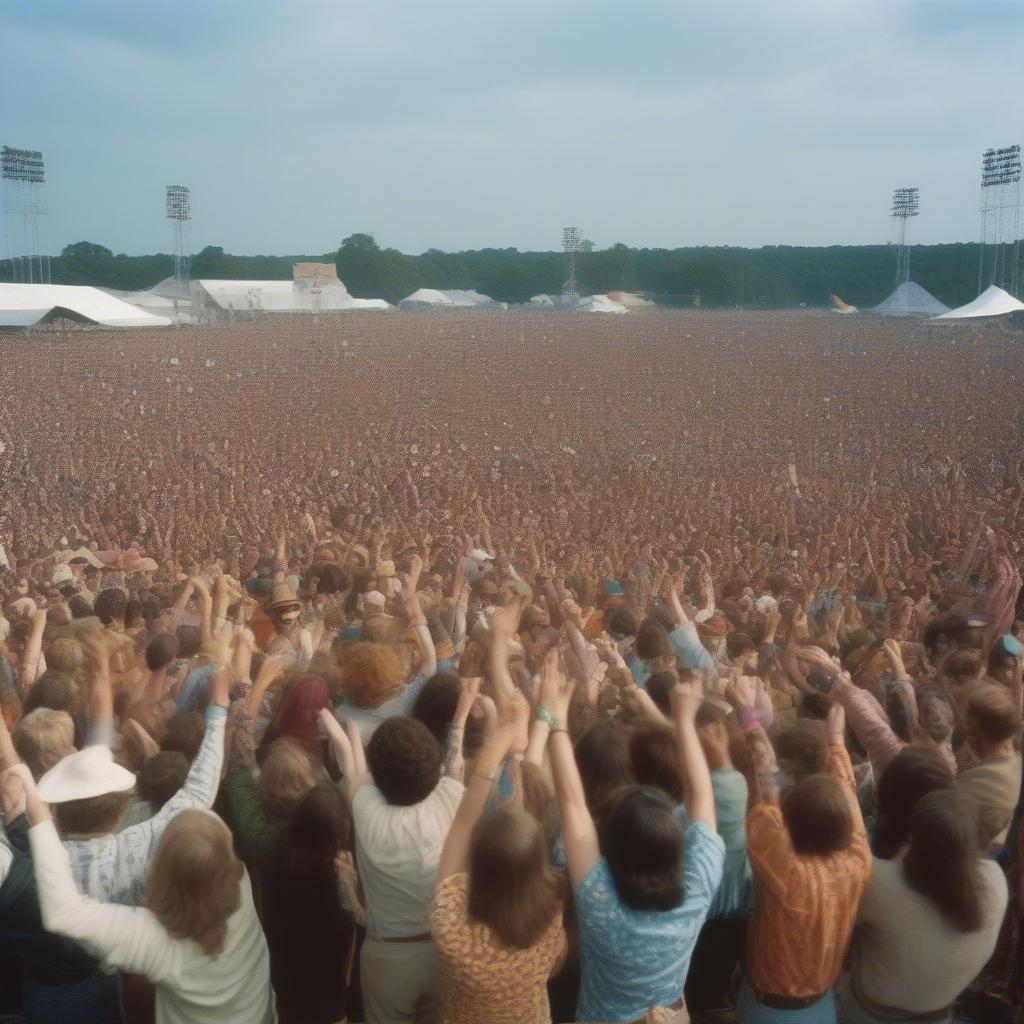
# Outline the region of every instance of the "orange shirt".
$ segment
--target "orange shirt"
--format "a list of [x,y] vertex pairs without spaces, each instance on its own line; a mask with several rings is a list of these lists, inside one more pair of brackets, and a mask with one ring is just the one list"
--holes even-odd
[[[746,974],[754,988],[770,995],[804,997],[826,992],[837,979],[854,924],[860,897],[870,873],[871,857],[860,811],[854,814],[854,835],[849,848],[825,858],[794,853],[779,806],[758,803],[747,813],[747,840],[749,856],[758,885],[758,905],[747,932]],[[829,770],[854,793],[855,785],[852,766],[844,746],[830,746]]]

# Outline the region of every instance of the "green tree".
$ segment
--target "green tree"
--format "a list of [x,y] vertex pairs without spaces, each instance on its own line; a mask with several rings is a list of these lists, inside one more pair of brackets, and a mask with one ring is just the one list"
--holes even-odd
[[64,246],[61,256],[67,259],[87,257],[94,258],[99,257],[111,258],[113,254],[111,250],[102,245],[85,241],[81,241]]

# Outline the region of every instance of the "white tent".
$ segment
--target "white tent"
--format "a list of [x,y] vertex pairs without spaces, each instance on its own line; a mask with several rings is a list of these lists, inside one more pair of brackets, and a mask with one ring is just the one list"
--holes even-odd
[[490,297],[474,290],[442,290],[427,288],[420,288],[399,302],[399,308],[404,309],[470,308],[489,307],[498,307],[498,303]]
[[629,310],[637,310],[652,309],[656,308],[656,303],[640,294],[626,291],[610,291],[607,296],[613,301],[618,302],[625,306]]
[[335,277],[323,279],[318,290],[309,281],[283,280],[260,281],[203,279],[192,282],[194,293],[201,306],[212,306],[225,311],[264,312],[279,313],[329,311],[364,309],[389,309],[389,304],[381,299],[359,299],[351,296],[341,281]]
[[990,285],[987,289],[980,294],[974,301],[936,317],[939,320],[968,319],[1000,316],[1017,311],[1024,310],[1024,302],[1019,301],[1006,291],[994,285]]
[[43,320],[61,317],[110,327],[139,328],[150,328],[171,326],[169,317],[152,314],[94,287],[58,285],[0,283],[0,327],[28,327]]
[[582,312],[624,314],[629,312],[628,308],[622,303],[614,300],[604,293],[590,296],[581,297],[575,309]]
[[949,312],[949,307],[942,303],[921,286],[911,280],[900,284],[891,295],[870,311],[886,316],[935,316]]

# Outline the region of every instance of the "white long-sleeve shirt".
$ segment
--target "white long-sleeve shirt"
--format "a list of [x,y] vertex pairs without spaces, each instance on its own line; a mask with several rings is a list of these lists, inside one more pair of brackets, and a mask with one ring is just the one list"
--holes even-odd
[[216,957],[207,956],[195,941],[174,939],[147,908],[102,904],[82,894],[74,882],[67,853],[51,821],[32,827],[29,832],[43,922],[47,929],[76,940],[93,955],[103,959],[108,967],[143,975],[156,985],[156,1024],[272,1024],[276,1019],[267,945],[255,911],[248,874],[242,875],[240,907],[229,917],[224,950]]
[[184,785],[155,816],[117,833],[84,839],[68,838],[65,842],[71,861],[73,876],[79,887],[88,895],[103,902],[136,905],[142,902],[150,861],[165,828],[177,813],[187,809],[210,809],[218,791],[222,769],[226,710],[213,706],[206,710],[206,733]]

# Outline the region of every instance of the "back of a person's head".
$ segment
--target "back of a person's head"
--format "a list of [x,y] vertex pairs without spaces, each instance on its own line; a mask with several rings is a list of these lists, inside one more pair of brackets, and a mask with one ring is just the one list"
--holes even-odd
[[623,730],[610,723],[602,722],[589,728],[576,741],[574,751],[588,806],[593,816],[597,817],[611,794],[631,781],[628,740]]
[[181,752],[161,751],[145,761],[137,774],[136,788],[138,796],[152,805],[154,815],[184,786],[191,765]]
[[161,747],[165,751],[176,751],[182,753],[190,763],[196,758],[205,733],[205,722],[202,714],[196,710],[176,713],[167,723]]
[[528,948],[538,941],[561,909],[559,898],[560,886],[556,873],[551,869],[545,832],[536,819],[524,809],[505,803],[482,817],[474,828],[470,845],[468,910],[470,917],[489,926],[506,945],[522,949]]
[[795,781],[826,771],[828,752],[828,739],[825,727],[820,721],[809,718],[800,718],[791,726],[781,732],[775,740],[774,744],[777,757],[781,768]]
[[124,591],[119,588],[108,588],[99,592],[96,597],[93,608],[93,614],[105,625],[109,625],[115,621],[123,619],[127,610],[128,600]]
[[345,650],[339,661],[339,665],[343,690],[347,699],[357,707],[365,709],[375,708],[390,698],[401,680],[403,669],[401,661],[393,649],[388,644],[360,642]]
[[424,685],[417,697],[412,709],[411,717],[423,723],[442,746],[446,741],[448,729],[452,722],[461,693],[461,683],[457,672],[450,670],[444,670],[434,674]]
[[726,653],[730,661],[744,655],[756,655],[757,649],[750,635],[745,632],[737,631],[730,631],[726,637]]
[[164,831],[152,860],[145,904],[173,939],[194,940],[207,956],[214,957],[224,949],[229,919],[242,903],[241,882],[245,869],[234,854],[231,834],[222,821],[211,812],[189,809],[181,812],[173,818]]
[[272,742],[261,765],[259,788],[264,809],[269,819],[279,824],[287,823],[303,798],[314,784],[313,766],[309,756],[300,744],[285,736]]
[[956,646],[963,642],[969,631],[966,619],[962,615],[949,614],[932,620],[925,627],[922,633],[922,643],[929,655],[933,656],[951,647]]
[[829,774],[814,774],[796,781],[782,796],[781,809],[793,849],[799,855],[824,857],[844,850],[849,846],[853,832],[853,818],[847,795],[839,781]]
[[198,654],[202,640],[200,627],[192,625],[179,625],[176,629],[175,633],[178,644],[177,658],[190,659]]
[[636,784],[659,789],[675,803],[681,803],[683,799],[683,783],[680,771],[675,732],[670,727],[652,723],[643,723],[632,729],[628,739],[628,748],[632,779]]
[[978,735],[990,744],[998,744],[1014,737],[1020,729],[1020,713],[1008,689],[1000,684],[983,683],[976,686],[972,691],[968,699],[967,710],[968,735]]
[[946,788],[934,791],[922,797],[914,807],[909,823],[909,844],[902,863],[904,875],[911,888],[930,899],[950,925],[962,933],[977,931],[983,925],[983,909],[979,890],[978,867],[981,855],[978,843],[977,824],[969,809],[954,788]]
[[73,620],[78,620],[88,618],[93,615],[93,609],[88,600],[82,593],[76,593],[68,599],[68,608],[71,614]]
[[174,634],[160,633],[152,637],[146,646],[145,657],[147,668],[151,671],[156,671],[169,665],[177,658],[180,646],[178,637]]
[[957,650],[953,652],[943,659],[941,665],[941,670],[944,675],[958,685],[964,685],[978,678],[981,674],[982,664],[980,659],[974,654],[968,651]]
[[367,764],[375,784],[389,804],[400,806],[409,806],[422,802],[433,792],[440,780],[443,761],[443,748],[423,723],[404,716],[397,716],[388,719],[376,729],[366,749]]
[[74,637],[66,636],[61,636],[53,639],[45,650],[45,658],[48,669],[59,672],[72,677],[85,664],[85,653],[83,647]]
[[[663,671],[652,674],[647,680],[644,687],[654,703],[663,714],[671,715],[671,694],[677,680],[677,674],[671,671]],[[682,679],[681,672],[678,678]]]
[[624,904],[635,910],[668,910],[679,906],[683,897],[683,833],[672,803],[662,792],[649,787],[627,786],[616,792],[609,801],[599,829],[601,851],[607,861],[619,898]]
[[70,715],[65,711],[39,707],[22,717],[13,729],[12,740],[16,751],[37,780],[64,757],[74,752],[74,724]]
[[671,656],[671,650],[665,628],[655,618],[648,618],[643,621],[638,629],[635,647],[637,657],[644,661]]
[[927,683],[917,688],[916,695],[919,721],[931,739],[937,743],[944,743],[952,734],[955,722],[955,712],[949,697],[943,688],[935,683]]
[[337,786],[327,783],[322,783],[310,789],[302,798],[295,809],[284,835],[281,862],[282,867],[293,876],[316,875],[319,880],[326,874],[333,877],[334,859],[338,853],[351,847],[352,821],[348,805]]
[[48,670],[37,679],[30,689],[25,700],[23,710],[26,714],[38,708],[43,707],[68,712],[73,718],[77,711],[79,690],[77,685],[73,679],[61,672]]
[[111,792],[92,797],[56,803],[52,806],[60,832],[66,837],[73,836],[110,834],[116,830],[131,800],[133,790]]
[[873,855],[882,859],[890,859],[896,856],[906,843],[911,815],[915,806],[922,797],[938,789],[949,789],[953,784],[953,776],[948,765],[938,752],[927,747],[912,745],[903,748],[889,763],[876,783],[877,818],[872,840]]
[[834,703],[831,697],[821,692],[814,691],[801,694],[798,710],[798,717],[820,722],[825,722]]
[[627,607],[621,606],[613,610],[607,621],[606,630],[613,637],[620,639],[636,635],[638,627],[635,614]]

